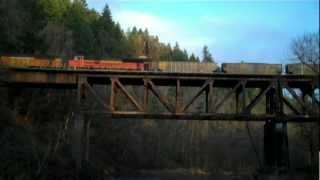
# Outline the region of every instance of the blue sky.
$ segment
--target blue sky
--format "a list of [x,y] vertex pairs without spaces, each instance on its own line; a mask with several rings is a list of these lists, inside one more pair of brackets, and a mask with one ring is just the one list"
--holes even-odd
[[124,30],[135,26],[143,29],[148,28],[150,33],[154,35],[158,35],[162,42],[174,44],[177,40],[181,47],[200,56],[203,45],[207,45],[213,56],[217,62],[238,62],[242,61],[249,62],[280,63],[285,63],[292,57],[290,51],[290,42],[298,36],[306,33],[319,31],[319,2],[316,0],[250,0],[189,0],[87,0],[89,7],[101,11],[107,2],[110,7],[114,20],[120,23]]

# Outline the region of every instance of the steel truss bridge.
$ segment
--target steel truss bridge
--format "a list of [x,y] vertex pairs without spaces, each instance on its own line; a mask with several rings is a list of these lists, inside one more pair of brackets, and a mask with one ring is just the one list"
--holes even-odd
[[[58,88],[76,90],[77,95],[79,122],[87,115],[100,114],[110,118],[151,119],[194,120],[245,121],[261,121],[266,122],[265,127],[265,164],[268,166],[286,166],[288,157],[286,123],[291,122],[301,123],[312,122],[320,123],[319,82],[319,77],[315,76],[299,75],[243,75],[229,74],[175,73],[151,72],[82,70],[41,69],[27,68],[11,68],[3,71],[4,79],[2,82],[3,86],[14,88],[19,88],[23,87],[32,88]],[[160,103],[165,107],[166,112],[155,112],[150,110],[150,99],[151,95],[157,98]],[[127,101],[131,103],[134,108],[127,110],[121,110],[117,102],[119,99],[119,91],[123,94]],[[235,112],[221,112],[220,110],[227,101],[232,102],[236,107]],[[106,91],[108,98],[103,98],[94,86],[101,85],[109,86],[110,90]],[[94,99],[102,107],[98,109],[91,109],[85,106],[87,99]],[[201,102],[205,107],[204,112],[192,111],[191,107],[196,101]],[[140,96],[133,95],[127,86],[142,88],[144,93]],[[254,114],[253,109],[260,103],[264,103],[265,109],[265,113],[261,114]],[[185,89],[190,87],[198,89],[186,102]],[[247,94],[250,89],[258,89],[259,91],[255,97],[251,99],[246,98]],[[168,97],[163,91],[161,87],[171,87],[175,92]],[[223,95],[217,99],[213,99],[213,94],[217,89],[224,89]],[[86,127],[82,122],[75,127]],[[281,136],[274,136],[275,132],[280,132]],[[284,111],[285,107],[292,112]],[[293,98],[296,103],[291,103]],[[88,155],[88,151],[82,153]],[[284,95],[285,91],[289,95]]]

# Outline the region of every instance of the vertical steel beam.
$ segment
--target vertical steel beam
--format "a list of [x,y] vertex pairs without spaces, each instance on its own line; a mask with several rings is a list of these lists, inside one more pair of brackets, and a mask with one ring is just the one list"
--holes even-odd
[[177,79],[176,86],[176,100],[175,111],[176,113],[180,113],[181,109],[182,102],[183,98],[182,95],[181,86],[180,82],[181,83],[179,79]]
[[83,108],[83,101],[85,98],[85,93],[84,82],[87,80],[83,77],[79,77],[77,84],[77,102],[75,116],[73,130],[72,136],[73,142],[72,155],[75,161],[77,171],[81,170],[84,155],[84,151],[83,147],[84,141],[84,116],[82,112]]
[[240,110],[239,103],[239,98],[241,91],[241,90],[239,87],[236,91],[235,95],[235,99],[236,111],[237,115],[239,112],[239,108]]
[[247,92],[245,86],[246,88],[246,82],[242,82],[241,91],[242,91],[241,96],[241,102],[242,100],[241,107],[241,112],[243,112],[245,110],[246,106],[246,102]]
[[111,112],[115,111],[116,109],[115,110],[116,98],[116,87],[117,89],[116,84],[116,80],[115,78],[111,78],[111,88],[110,103],[110,108]]
[[275,89],[273,84],[272,87],[266,94],[266,113],[269,114],[274,114],[275,112],[275,97],[274,99],[275,93]]
[[282,88],[281,84],[277,81],[272,83],[272,87],[266,95],[266,110],[267,114],[276,114],[278,119],[277,118],[277,122],[270,120],[267,121],[264,127],[264,151],[265,167],[274,169],[280,167],[284,168],[288,167],[289,163],[288,146],[287,125],[286,122],[282,122],[283,112],[282,93]]
[[280,80],[279,80],[275,83],[276,95],[275,100],[277,105],[276,114],[277,114],[278,122],[276,125],[276,131],[278,134],[276,138],[278,139],[277,142],[277,148],[279,156],[278,157],[278,167],[288,168],[289,166],[289,149],[288,142],[287,123],[280,118],[282,118],[284,114],[283,103],[282,99],[283,95],[283,88],[282,84]]
[[75,113],[73,129],[72,134],[72,139],[73,143],[72,150],[72,156],[75,162],[77,170],[80,170],[82,166],[83,156],[83,134],[84,122],[84,118],[82,114],[80,113]]
[[[275,122],[271,120],[269,120],[265,123],[264,128],[264,163],[266,168],[272,168],[276,167],[277,162],[276,161],[276,152],[275,145],[276,147],[275,138]],[[266,114],[274,114],[275,112],[275,103],[274,99],[275,91],[273,82],[269,82],[272,83],[272,87],[266,94]]]
[[[320,104],[319,100],[320,101],[319,99],[320,97],[318,98],[316,97],[317,93],[316,95],[315,91],[317,88],[316,83],[318,82],[314,81],[313,80],[312,85],[310,95],[312,99],[312,107],[313,111],[317,112],[318,114],[320,111]],[[319,86],[318,88],[320,88]]]
[[144,101],[143,105],[144,103],[143,107],[144,106],[143,108],[145,113],[148,112],[149,100],[149,89],[148,80],[144,79],[144,99],[143,103]]
[[244,110],[246,106],[246,91],[245,87],[246,83],[247,82],[243,81],[242,80],[241,85],[235,92],[236,100],[235,98],[236,103],[235,101],[236,107],[236,112],[237,114],[244,111]]
[[85,118],[85,140],[84,144],[85,146],[85,150],[84,159],[87,161],[89,161],[90,149],[90,129],[91,121],[87,118]]
[[212,103],[213,86],[213,81],[210,81],[207,88],[206,89],[206,95],[205,97],[206,99],[205,102],[206,100],[205,105],[205,112],[208,113],[211,111]]
[[274,168],[276,163],[275,160],[275,148],[274,150],[275,144],[275,140],[274,142],[275,136],[274,138],[275,130],[275,125],[274,121],[269,120],[265,123],[264,128],[264,165],[266,169],[273,168]]
[[283,116],[284,114],[284,105],[283,98],[284,100],[283,93],[283,88],[282,83],[279,79],[279,81],[277,81],[277,96],[278,106],[278,110],[277,112],[278,116]]

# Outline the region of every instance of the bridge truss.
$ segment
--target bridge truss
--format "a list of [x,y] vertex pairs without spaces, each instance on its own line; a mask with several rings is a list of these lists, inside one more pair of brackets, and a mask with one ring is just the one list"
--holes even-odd
[[[263,121],[270,120],[282,122],[308,122],[317,121],[319,117],[319,98],[316,97],[317,81],[314,77],[272,76],[263,76],[265,77],[251,76],[213,75],[205,77],[166,75],[162,76],[148,75],[80,75],[77,84],[78,94],[78,100],[80,105],[84,103],[87,97],[92,96],[104,109],[94,110],[83,109],[83,113],[92,113],[103,114],[112,118],[133,118],[156,119],[206,120],[254,121]],[[117,105],[119,91],[124,94],[128,102],[132,104],[135,109],[127,110],[122,110]],[[161,113],[150,111],[150,97],[151,95],[157,98],[160,103],[165,107],[166,111]],[[109,99],[102,98],[93,86],[97,84],[110,86],[111,90],[107,91]],[[236,111],[231,113],[218,111],[230,100],[231,104],[236,104]],[[251,111],[260,103],[264,103],[266,108],[265,114],[255,114]],[[192,111],[191,107],[196,101],[204,104],[205,108],[204,112]],[[143,87],[143,94],[137,95],[132,94],[131,87]],[[259,91],[254,98],[250,99],[245,95],[252,89]],[[171,87],[175,92],[170,94],[164,93],[162,87]],[[214,99],[213,93],[222,92],[216,89],[223,88],[222,97]],[[185,89],[190,87],[195,87],[198,89],[193,92],[185,93]],[[290,99],[294,99],[299,106],[295,106]],[[186,101],[185,94],[193,96]],[[284,111],[284,105],[291,111]]]
[[[148,119],[194,120],[225,121],[260,121],[265,122],[264,131],[264,160],[266,167],[288,167],[288,151],[287,122],[304,123],[309,122],[320,123],[319,82],[319,77],[315,76],[287,75],[243,75],[221,74],[201,74],[146,72],[103,71],[81,70],[72,70],[12,68],[8,70],[4,85],[13,88],[27,87],[32,88],[58,88],[76,90],[77,94],[77,113],[74,127],[78,135],[75,139],[76,152],[74,152],[78,166],[81,166],[81,160],[89,158],[89,127],[85,117],[96,114],[105,115],[107,120],[111,118]],[[165,110],[151,108],[155,98]],[[223,106],[230,106],[230,104],[235,105],[234,111],[223,111]],[[262,105],[265,110],[261,113],[255,113],[255,108]],[[191,108],[198,103],[203,105],[204,109]],[[248,94],[253,91],[257,91],[255,95],[249,99]],[[93,108],[92,101],[100,106]],[[171,90],[171,93],[164,93],[166,88]],[[123,108],[129,104],[131,104],[131,108]],[[95,88],[100,85],[104,88]]]

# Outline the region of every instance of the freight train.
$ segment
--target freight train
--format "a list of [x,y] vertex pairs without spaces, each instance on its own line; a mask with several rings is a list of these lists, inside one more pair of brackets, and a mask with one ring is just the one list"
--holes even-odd
[[[41,68],[70,69],[112,70],[133,71],[152,71],[182,73],[216,73],[239,74],[250,74],[273,75],[279,75],[283,73],[281,64],[246,63],[223,63],[220,67],[214,63],[182,62],[184,61],[152,61],[146,58],[121,59],[103,60],[90,60],[86,59],[82,56],[77,56],[66,62],[58,58],[54,58],[50,59],[46,58],[24,57],[0,56],[0,66],[15,67]],[[315,72],[309,68],[311,67],[301,64],[286,64],[284,73],[289,74],[303,75],[301,74],[309,75]]]

